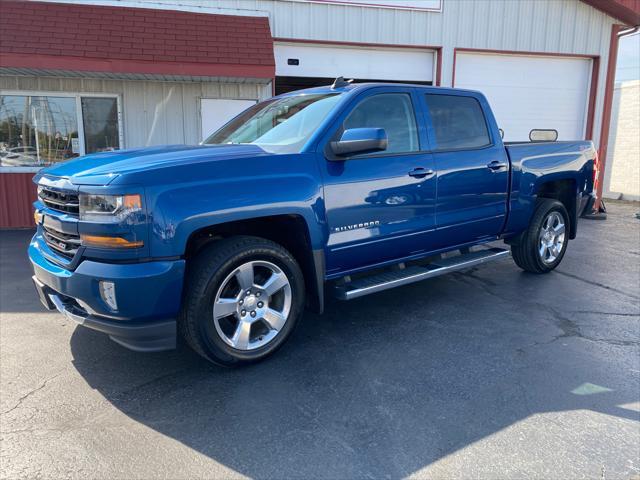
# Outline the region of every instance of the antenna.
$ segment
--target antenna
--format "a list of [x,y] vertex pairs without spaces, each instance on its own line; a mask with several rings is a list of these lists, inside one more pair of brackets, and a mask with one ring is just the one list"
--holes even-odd
[[331,87],[333,89],[349,86],[353,81],[353,79],[346,80],[341,76],[337,78],[336,78],[334,82]]

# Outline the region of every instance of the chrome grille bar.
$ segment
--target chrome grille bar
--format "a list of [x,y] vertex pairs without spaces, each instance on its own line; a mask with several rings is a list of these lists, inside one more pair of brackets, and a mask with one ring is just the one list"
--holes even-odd
[[40,185],[38,189],[38,196],[44,205],[51,209],[75,216],[79,216],[79,198],[76,192],[65,190],[59,190]]

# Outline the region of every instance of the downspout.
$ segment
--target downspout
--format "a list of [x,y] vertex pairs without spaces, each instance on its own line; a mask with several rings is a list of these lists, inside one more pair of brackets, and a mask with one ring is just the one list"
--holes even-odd
[[602,119],[600,139],[600,147],[598,152],[599,162],[598,181],[596,194],[597,196],[592,213],[585,216],[589,219],[600,214],[605,217],[605,210],[602,203],[602,199],[604,183],[604,176],[607,159],[608,141],[610,126],[613,96],[619,41],[622,37],[636,33],[640,30],[640,25],[624,29],[623,25],[614,25],[613,24],[607,70],[603,115]]

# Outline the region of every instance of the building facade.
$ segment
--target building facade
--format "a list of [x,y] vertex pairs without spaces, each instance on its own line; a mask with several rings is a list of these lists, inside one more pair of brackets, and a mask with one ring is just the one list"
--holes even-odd
[[605,159],[606,154],[618,33],[640,22],[639,0],[366,0],[86,0],[45,2],[0,0],[0,227],[25,227],[31,225],[31,202],[36,194],[30,177],[44,165],[98,151],[172,143],[196,144],[233,116],[255,102],[283,92],[332,82],[339,75],[359,81],[380,80],[477,89],[487,94],[507,140],[526,140],[532,128],[556,128],[560,139],[593,139]]
[[607,198],[640,201],[640,80],[616,83],[614,90],[608,153],[604,182],[604,197]]

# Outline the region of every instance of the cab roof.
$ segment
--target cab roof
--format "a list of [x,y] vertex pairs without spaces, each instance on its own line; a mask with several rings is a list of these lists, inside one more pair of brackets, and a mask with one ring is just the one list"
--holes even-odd
[[366,82],[362,83],[351,83],[347,85],[334,88],[330,85],[314,87],[292,91],[277,96],[283,97],[301,94],[343,93],[354,93],[374,88],[385,87],[404,87],[421,89],[427,92],[434,92],[445,93],[450,92],[452,95],[458,92],[481,93],[473,90],[424,85],[405,83],[377,82]]

